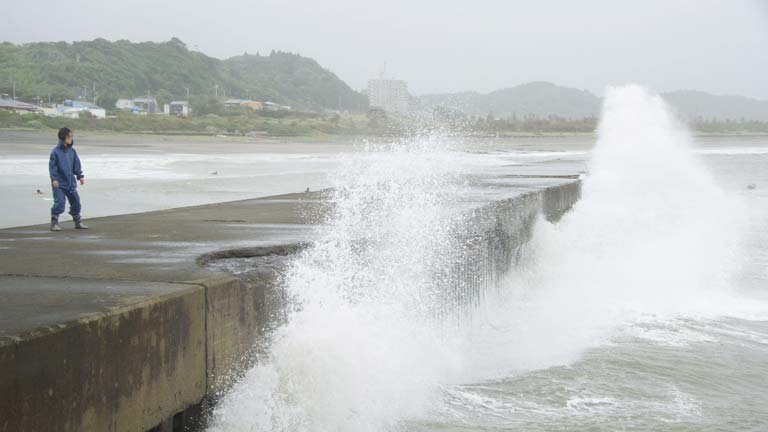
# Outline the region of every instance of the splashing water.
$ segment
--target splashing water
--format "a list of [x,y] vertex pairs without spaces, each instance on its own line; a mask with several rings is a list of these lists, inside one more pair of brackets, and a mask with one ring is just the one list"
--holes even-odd
[[705,167],[691,153],[689,138],[659,97],[635,85],[608,90],[597,142],[580,203],[557,226],[540,220],[525,263],[508,277],[498,297],[491,296],[475,310],[475,319],[448,335],[434,319],[442,286],[433,277],[441,267],[452,265],[463,218],[449,203],[455,200],[464,169],[459,153],[445,151],[435,139],[362,154],[344,166],[332,197],[333,213],[314,245],[295,261],[286,275],[285,286],[295,305],[287,323],[274,334],[269,357],[251,371],[217,407],[210,430],[217,432],[250,430],[369,431],[398,429],[406,419],[428,417],[457,383],[481,381],[574,361],[587,349],[605,341],[612,331],[627,321],[692,314],[719,314],[729,301],[728,283],[738,257],[743,212],[739,202],[719,189]]
[[334,212],[312,247],[294,262],[286,276],[285,285],[296,307],[287,324],[275,333],[268,362],[252,370],[217,412],[213,431],[243,430],[256,424],[258,430],[361,431],[378,430],[406,416],[419,415],[437,387],[456,367],[456,356],[434,322],[440,288],[431,277],[440,268],[451,264],[451,250],[459,248],[451,232],[461,226],[461,215],[447,205],[456,197],[462,171],[461,154],[444,150],[438,140],[428,139],[381,149],[372,149],[352,159],[339,173],[330,201]]
[[717,187],[710,172],[693,154],[688,133],[676,120],[659,96],[635,85],[608,89],[598,132],[599,136],[590,164],[589,175],[583,182],[582,198],[557,225],[540,222],[529,248],[528,265],[508,278],[504,298],[491,303],[479,327],[471,330],[473,362],[486,378],[504,376],[517,371],[570,363],[588,348],[605,342],[611,331],[623,324],[641,319],[675,317],[681,314],[721,314],[733,303],[730,291],[730,279],[741,260],[739,254],[745,221],[743,204]]

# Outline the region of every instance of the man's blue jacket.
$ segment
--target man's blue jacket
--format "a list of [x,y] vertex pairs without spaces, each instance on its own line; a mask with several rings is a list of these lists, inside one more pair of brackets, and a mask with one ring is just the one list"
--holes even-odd
[[77,180],[84,178],[79,157],[73,147],[74,143],[70,146],[66,146],[63,140],[59,140],[57,145],[51,152],[49,163],[49,168],[51,183],[55,180],[59,182],[59,188],[66,190],[74,190],[77,186]]

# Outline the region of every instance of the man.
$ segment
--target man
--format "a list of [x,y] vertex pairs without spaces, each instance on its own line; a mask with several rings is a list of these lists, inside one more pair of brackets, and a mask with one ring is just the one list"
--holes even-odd
[[69,129],[65,127],[58,131],[58,144],[51,152],[49,164],[49,168],[54,200],[54,204],[51,210],[51,231],[61,231],[58,221],[59,215],[64,212],[67,199],[69,202],[71,215],[75,223],[75,229],[89,229],[83,222],[80,213],[82,208],[77,190],[77,180],[83,186],[85,182],[79,157],[73,147],[74,133]]

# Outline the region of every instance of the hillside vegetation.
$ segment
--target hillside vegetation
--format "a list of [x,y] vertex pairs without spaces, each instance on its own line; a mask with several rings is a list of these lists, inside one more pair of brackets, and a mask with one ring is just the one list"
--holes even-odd
[[16,45],[7,42],[0,44],[0,93],[11,93],[15,81],[17,99],[32,101],[51,99],[54,103],[81,96],[91,99],[94,95],[94,87],[97,99],[112,100],[118,97],[134,97],[149,94],[168,94],[177,99],[186,98],[188,88],[191,96],[208,97],[215,95],[269,101],[303,110],[343,110],[363,112],[367,109],[367,97],[353,90],[333,73],[319,65],[315,60],[291,53],[273,52],[268,55],[241,55],[223,61],[189,49],[182,41],[175,39],[162,43],[149,42],[135,43],[124,40],[113,42],[102,39],[80,42],[35,43]]
[[[484,94],[473,92],[425,95],[419,98],[423,107],[429,109],[441,107],[457,111],[469,116],[491,116],[499,118],[514,118],[521,119],[558,117],[569,119],[599,117],[602,99],[588,91],[565,87],[545,82],[533,82]],[[678,112],[683,119],[699,123],[724,121],[739,122],[768,122],[768,101],[759,100],[741,96],[716,95],[698,91],[682,90],[660,94]]]

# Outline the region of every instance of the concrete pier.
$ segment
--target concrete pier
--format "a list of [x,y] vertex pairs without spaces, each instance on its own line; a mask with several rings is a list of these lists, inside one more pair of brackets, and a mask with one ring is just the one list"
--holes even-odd
[[[249,352],[264,330],[265,292],[272,279],[256,286],[202,264],[209,258],[223,255],[219,251],[295,244],[312,241],[308,216],[322,212],[320,194],[298,194],[91,220],[92,230],[78,231],[65,224],[63,232],[53,233],[44,225],[0,230],[0,432],[37,431],[188,431],[196,425],[207,397],[225,390],[233,377],[248,364]],[[510,198],[474,209],[480,231],[475,234],[478,253],[494,259],[498,252],[512,250],[527,240],[528,227],[513,231],[539,213],[556,219],[578,199],[579,185],[574,179],[556,177],[508,186],[515,191]],[[486,263],[475,260],[464,271],[485,270]],[[500,230],[519,233],[502,236],[503,240],[482,233]]]
[[92,230],[80,231],[66,225],[63,232],[51,233],[46,225],[0,230],[0,431],[122,431],[175,430],[196,423],[196,406],[207,396],[223,388],[259,336],[264,295],[235,278],[198,265],[195,259],[209,252],[240,247],[295,243],[307,240],[306,219],[298,216],[318,205],[314,194],[301,194],[91,220]]

